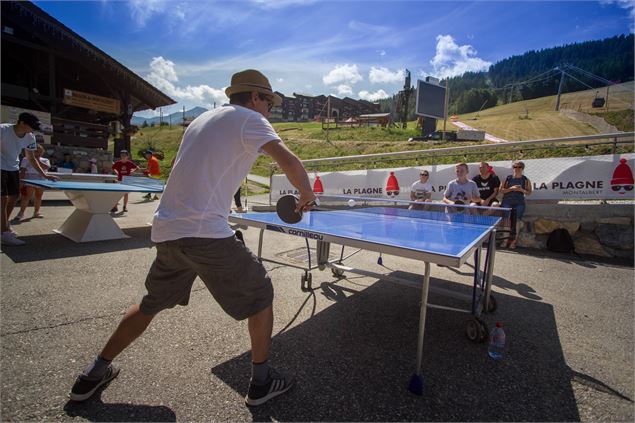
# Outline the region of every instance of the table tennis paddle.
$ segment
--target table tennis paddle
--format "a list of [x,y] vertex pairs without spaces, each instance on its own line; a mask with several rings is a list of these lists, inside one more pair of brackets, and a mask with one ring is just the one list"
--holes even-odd
[[[276,211],[278,216],[283,222],[293,224],[300,222],[302,218],[302,211],[296,212],[298,205],[298,198],[294,195],[289,194],[281,197],[277,202],[276,207]],[[312,206],[316,205],[316,201],[312,201],[308,203],[307,202],[306,206]]]
[[[461,213],[465,211],[465,208],[461,207],[456,207],[455,210],[456,213]],[[456,205],[462,205],[466,204],[464,202],[460,200],[457,200],[453,203]]]

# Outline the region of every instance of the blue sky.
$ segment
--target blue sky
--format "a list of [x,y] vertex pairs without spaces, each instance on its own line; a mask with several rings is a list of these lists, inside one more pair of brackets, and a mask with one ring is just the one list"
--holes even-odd
[[[510,56],[534,50],[633,32],[635,0],[569,1],[320,1],[313,0],[167,1],[154,0],[103,1],[35,1],[38,6],[173,98],[179,104],[163,109],[163,114],[196,106],[211,107],[226,101],[224,90],[234,72],[248,68],[260,69],[269,77],[274,89],[288,95],[293,93],[328,94],[373,100],[395,94],[403,85],[405,68],[411,70],[413,82],[427,75],[440,77],[487,69],[489,65]],[[159,114],[157,110],[136,113],[148,117]]]

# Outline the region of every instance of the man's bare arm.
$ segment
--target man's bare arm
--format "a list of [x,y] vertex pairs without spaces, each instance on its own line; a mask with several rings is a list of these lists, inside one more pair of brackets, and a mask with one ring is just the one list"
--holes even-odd
[[280,141],[270,141],[262,147],[262,150],[268,154],[281,168],[293,186],[297,188],[300,193],[299,205],[304,205],[316,199],[311,187],[309,178],[299,158],[293,153]]

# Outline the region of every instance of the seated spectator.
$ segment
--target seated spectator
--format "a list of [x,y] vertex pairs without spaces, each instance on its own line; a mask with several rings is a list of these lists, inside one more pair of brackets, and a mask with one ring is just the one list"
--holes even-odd
[[468,179],[469,170],[467,163],[458,163],[455,167],[457,178],[449,182],[447,187],[444,193],[443,202],[452,205],[464,205],[462,204],[476,205],[480,204],[481,200],[478,188],[476,184],[473,180]]
[[[128,176],[130,175],[139,169],[139,166],[134,162],[129,159],[129,154],[127,150],[120,150],[120,159],[115,162],[112,166],[112,170],[114,171],[117,176],[117,180],[121,183],[123,176]],[[127,212],[127,206],[129,197],[129,193],[125,193],[123,203],[123,212]],[[116,205],[111,209],[111,212],[118,212],[118,204],[114,204]]]
[[[429,172],[426,170],[421,170],[419,174],[419,179],[412,184],[410,194],[410,200],[417,202],[431,202],[432,190],[432,186],[429,180]],[[410,205],[409,209],[423,209],[423,205]]]
[[71,155],[68,153],[64,153],[63,157],[63,161],[58,163],[58,168],[70,169],[71,171],[75,171],[76,167],[74,163],[71,159]]
[[480,194],[481,204],[482,206],[497,207],[499,204],[497,197],[500,185],[500,179],[495,174],[492,167],[486,162],[481,162],[479,169],[480,174],[471,179],[476,183],[476,184]]
[[516,211],[516,228],[511,228],[512,234],[512,238],[507,243],[507,247],[511,249],[515,249],[518,240],[521,222],[525,209],[525,197],[532,194],[532,186],[530,181],[523,173],[525,166],[522,161],[514,161],[512,164],[513,175],[508,175],[504,182],[501,184],[500,191],[503,195],[502,203],[502,207],[506,208],[510,208]]
[[[34,218],[41,218],[44,216],[40,213],[40,209],[44,190],[43,188],[28,185],[21,183],[25,179],[43,180],[44,179],[33,167],[26,157],[21,160],[20,169],[21,192],[20,203],[20,210],[15,219],[19,221],[24,219],[25,212],[32,197],[34,197],[34,212],[32,216]],[[34,152],[35,159],[39,161],[42,168],[45,172],[50,168],[50,164],[49,160],[43,157],[44,151],[44,147],[38,143],[37,148]]]

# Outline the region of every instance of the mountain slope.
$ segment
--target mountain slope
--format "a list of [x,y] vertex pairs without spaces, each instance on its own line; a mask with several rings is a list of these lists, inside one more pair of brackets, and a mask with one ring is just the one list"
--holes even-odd
[[185,118],[193,118],[198,116],[208,110],[202,107],[195,107],[184,112],[175,112],[169,115],[164,115],[162,118],[159,116],[151,118],[146,118],[137,116],[133,116],[131,122],[133,125],[142,126],[145,121],[148,126],[153,124],[158,125],[161,121],[170,123],[173,125],[177,125],[182,123],[185,114]]

